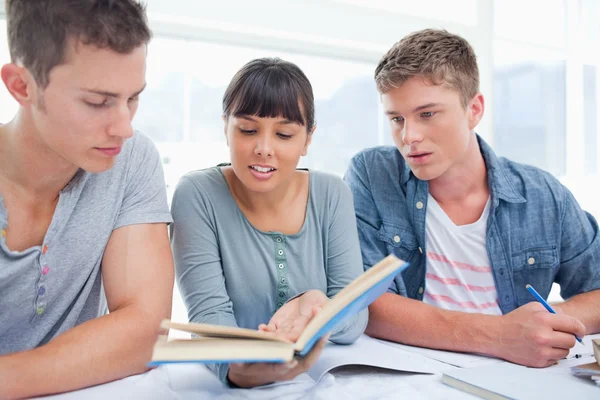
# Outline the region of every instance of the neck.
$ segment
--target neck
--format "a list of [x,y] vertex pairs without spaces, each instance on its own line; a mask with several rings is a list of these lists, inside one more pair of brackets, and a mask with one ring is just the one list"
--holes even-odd
[[76,173],[78,168],[61,157],[49,148],[40,138],[39,134],[26,110],[21,108],[15,117],[8,124],[0,126],[0,177],[21,192],[28,194],[36,198],[54,200],[58,197],[59,193],[70,181]]
[[234,195],[250,212],[258,214],[265,212],[274,213],[284,210],[291,199],[295,198],[297,191],[297,182],[294,175],[289,180],[278,185],[273,191],[267,192],[258,192],[250,191],[237,177],[231,168],[230,173],[230,184],[231,190]]
[[475,133],[471,132],[469,141],[466,152],[460,163],[454,165],[447,170],[444,174],[439,177],[429,181],[429,193],[439,202],[459,202],[466,199],[471,195],[480,193],[483,191],[489,192],[487,177],[487,170]]

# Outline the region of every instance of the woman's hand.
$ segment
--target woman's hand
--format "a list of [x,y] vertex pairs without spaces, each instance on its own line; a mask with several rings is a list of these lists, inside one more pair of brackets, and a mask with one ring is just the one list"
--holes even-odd
[[259,325],[259,330],[267,332],[273,333],[285,339],[295,342],[311,319],[316,315],[329,299],[324,293],[318,290],[309,290],[298,297],[284,304],[273,316],[267,325],[263,324]]
[[248,388],[268,384],[273,382],[290,380],[296,377],[296,376],[309,370],[320,355],[327,341],[328,335],[318,341],[307,355],[299,359],[295,359],[288,363],[283,364],[277,363],[245,363],[247,364],[235,363],[230,364],[228,374],[229,381],[237,386],[244,388]]

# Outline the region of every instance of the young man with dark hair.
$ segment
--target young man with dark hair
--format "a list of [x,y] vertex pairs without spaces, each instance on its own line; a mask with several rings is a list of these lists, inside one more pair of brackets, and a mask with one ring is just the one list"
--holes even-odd
[[173,280],[173,265],[166,225],[171,222],[159,154],[147,137],[132,131],[131,121],[137,109],[138,97],[144,88],[147,45],[151,36],[143,7],[135,0],[10,0],[5,3],[11,62],[1,68],[1,79],[19,107],[14,119],[0,127],[0,348],[0,398],[18,398],[66,391],[106,382],[145,371],[161,320],[170,315]]
[[[581,209],[571,193],[551,175],[539,169],[497,157],[491,148],[474,130],[484,114],[484,97],[479,91],[479,73],[474,51],[465,39],[442,30],[425,30],[411,34],[394,45],[383,58],[376,69],[375,78],[396,147],[380,147],[364,150],[353,158],[345,177],[353,193],[364,266],[368,268],[390,252],[412,264],[371,307],[367,333],[372,336],[413,345],[454,351],[483,353],[528,366],[545,367],[566,356],[578,336],[600,332],[600,237],[596,220]],[[529,283],[546,298],[554,281],[559,283],[566,302],[556,305],[559,314],[550,314],[525,288]]]

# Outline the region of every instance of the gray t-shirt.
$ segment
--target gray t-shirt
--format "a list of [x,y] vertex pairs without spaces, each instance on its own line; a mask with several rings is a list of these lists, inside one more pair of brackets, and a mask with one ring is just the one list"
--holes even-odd
[[[79,324],[105,314],[106,304],[101,286],[101,263],[104,251],[113,230],[128,225],[146,223],[168,223],[172,221],[168,208],[163,172],[158,153],[151,140],[137,132],[132,138],[126,141],[112,168],[105,172],[94,174],[79,170],[69,184],[61,191],[56,209],[42,246],[36,246],[20,252],[8,250],[4,238],[0,238],[0,354],[4,354],[32,349],[48,342],[58,335]],[[7,213],[0,194],[0,231],[7,228]]]
[[[174,194],[172,209],[174,223],[171,227],[171,240],[175,260],[177,281],[187,309],[190,321],[256,329],[262,323],[267,323],[278,308],[293,296],[311,289],[317,289],[332,297],[363,272],[362,261],[351,194],[344,182],[336,176],[315,171],[309,171],[309,195],[304,224],[297,234],[285,235],[279,232],[266,232],[256,229],[246,218],[231,195],[226,179],[219,167],[189,173],[181,179]],[[332,333],[330,341],[343,344],[352,343],[361,335],[367,325],[368,311],[364,311],[348,319]],[[223,382],[226,376],[228,365],[212,366]]]

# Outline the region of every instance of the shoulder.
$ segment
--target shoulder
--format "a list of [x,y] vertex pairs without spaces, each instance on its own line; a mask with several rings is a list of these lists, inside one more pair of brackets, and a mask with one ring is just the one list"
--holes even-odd
[[539,168],[533,166],[512,161],[503,157],[499,157],[498,161],[501,171],[515,191],[522,195],[528,201],[544,199],[550,196],[560,201],[568,190],[559,180],[550,173]]
[[217,195],[222,192],[224,188],[227,189],[227,184],[218,167],[212,167],[204,169],[189,172],[181,177],[177,185],[174,196],[178,195],[180,196],[184,194],[189,195]]
[[310,185],[311,189],[314,193],[313,194],[319,197],[331,197],[332,195],[339,196],[349,192],[349,190],[342,178],[334,174],[326,172],[314,170],[310,170]]
[[403,158],[397,148],[393,146],[377,146],[362,150],[351,158],[351,165],[360,164],[365,166],[378,165],[389,165],[397,168],[399,165],[404,164]]

